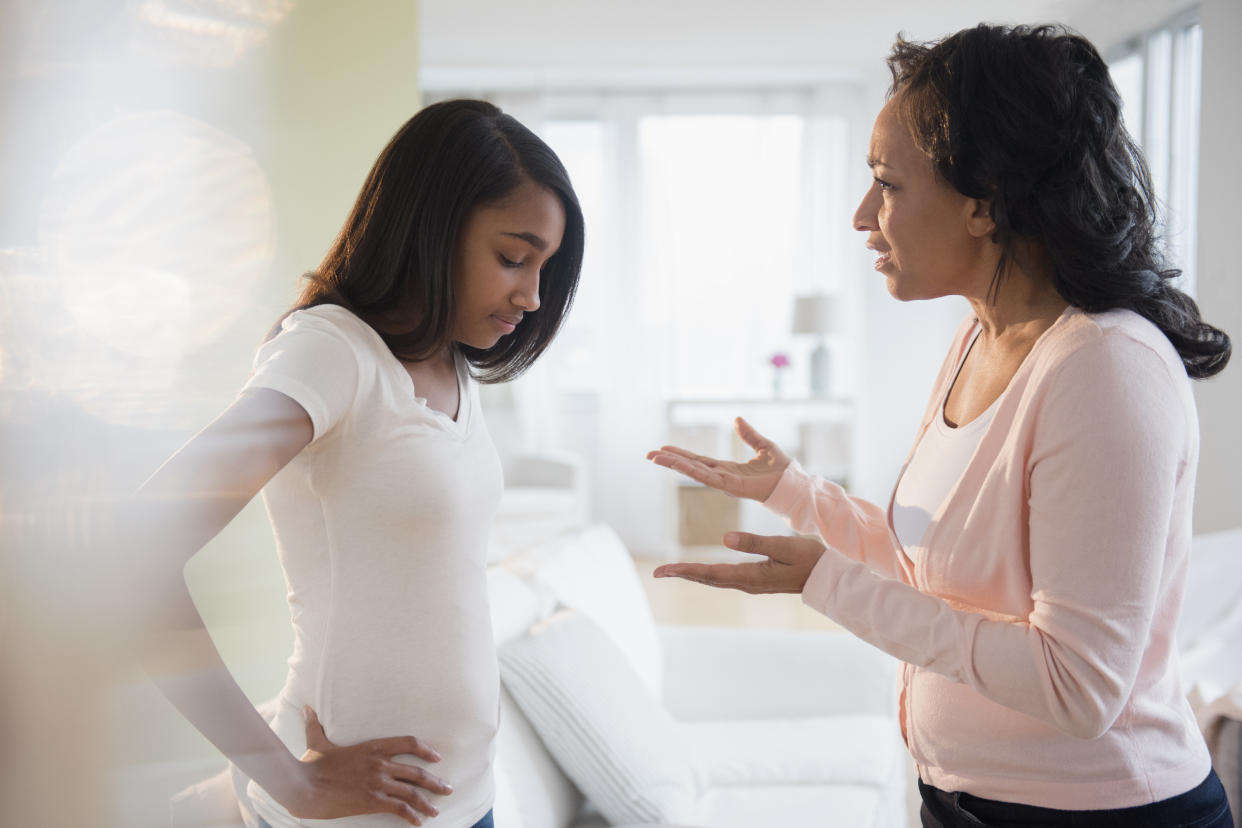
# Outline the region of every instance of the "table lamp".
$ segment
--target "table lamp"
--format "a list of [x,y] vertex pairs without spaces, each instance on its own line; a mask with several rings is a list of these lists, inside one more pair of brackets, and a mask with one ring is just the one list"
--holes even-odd
[[825,337],[834,332],[836,327],[837,300],[835,296],[823,293],[814,293],[795,297],[792,332],[796,334],[806,334],[818,336],[817,343],[810,357],[810,386],[813,397],[820,398],[829,396],[831,385],[831,356]]

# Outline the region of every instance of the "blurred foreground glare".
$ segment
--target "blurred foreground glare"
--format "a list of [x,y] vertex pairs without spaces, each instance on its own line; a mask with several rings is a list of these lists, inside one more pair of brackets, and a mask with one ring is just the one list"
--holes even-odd
[[4,370],[21,372],[18,383],[62,390],[86,412],[114,424],[160,427],[181,358],[215,340],[250,305],[256,286],[269,269],[275,244],[271,189],[263,171],[245,144],[206,124],[170,110],[126,115],[89,132],[67,152],[55,173],[40,211],[38,249],[6,257],[5,276],[12,286],[16,352]]

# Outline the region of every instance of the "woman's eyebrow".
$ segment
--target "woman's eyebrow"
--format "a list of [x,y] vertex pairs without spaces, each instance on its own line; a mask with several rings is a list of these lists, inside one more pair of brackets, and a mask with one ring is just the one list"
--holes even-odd
[[549,244],[542,238],[534,233],[524,232],[504,232],[503,235],[517,238],[525,241],[537,250],[541,252],[545,251]]

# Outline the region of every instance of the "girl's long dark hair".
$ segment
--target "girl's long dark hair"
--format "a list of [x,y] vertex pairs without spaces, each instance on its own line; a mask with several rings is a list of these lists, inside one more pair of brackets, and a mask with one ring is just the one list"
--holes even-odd
[[307,274],[294,310],[329,303],[344,305],[374,328],[397,357],[413,361],[425,359],[450,345],[455,308],[453,284],[454,256],[469,213],[476,206],[498,203],[528,179],[556,194],[564,209],[566,222],[561,246],[543,267],[539,287],[540,309],[526,315],[517,330],[486,350],[458,344],[482,382],[503,382],[520,375],[545,350],[559,329],[576,291],[584,248],[584,219],[566,170],[552,150],[528,128],[487,101],[450,100],[428,106],[403,125],[377,158],[343,227],[318,269]]
[[979,25],[933,43],[912,43],[899,38],[888,59],[901,118],[943,179],[967,196],[989,200],[1003,257],[996,276],[999,281],[1019,239],[1041,242],[1053,264],[1055,288],[1065,301],[1090,313],[1125,307],[1145,317],[1161,330],[1180,354],[1189,377],[1209,378],[1224,368],[1232,354],[1230,336],[1203,321],[1196,303],[1171,283],[1182,271],[1167,266],[1158,250],[1155,203],[1149,174],[1141,152],[1122,124],[1120,97],[1097,50],[1086,39],[1060,26],[1006,27]]

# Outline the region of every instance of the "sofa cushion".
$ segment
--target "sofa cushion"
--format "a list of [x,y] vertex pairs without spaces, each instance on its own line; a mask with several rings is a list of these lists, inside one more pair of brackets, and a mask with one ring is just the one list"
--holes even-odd
[[243,816],[233,787],[230,767],[226,766],[213,776],[192,784],[181,791],[170,800],[170,825],[174,828],[244,828]]
[[826,717],[681,723],[681,728],[691,746],[702,784],[706,787],[745,785],[786,785],[837,783],[883,788],[904,761],[904,752],[894,719],[877,715],[843,715]]
[[571,531],[583,524],[581,513],[581,497],[577,490],[546,486],[507,486],[501,499],[490,536],[488,561],[492,563],[518,551],[524,550]]
[[626,657],[597,624],[581,613],[563,610],[500,648],[499,657],[503,682],[559,765],[612,824],[685,821],[693,812],[697,795],[690,750],[675,722],[637,675]]
[[656,625],[631,556],[621,540],[611,528],[601,524],[550,541],[505,564],[510,571],[526,575],[536,591],[541,591],[562,606],[577,610],[596,622],[622,652],[649,691],[658,697],[662,694],[662,652]]
[[501,688],[501,713],[496,752],[497,795],[494,808],[496,823],[507,828],[563,828],[573,823],[583,804],[583,796],[559,766],[507,690]]

